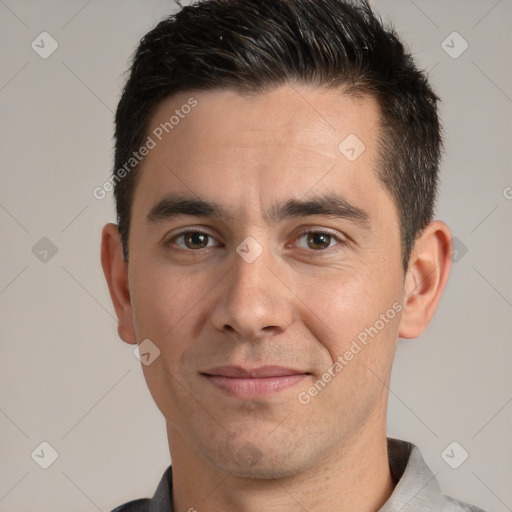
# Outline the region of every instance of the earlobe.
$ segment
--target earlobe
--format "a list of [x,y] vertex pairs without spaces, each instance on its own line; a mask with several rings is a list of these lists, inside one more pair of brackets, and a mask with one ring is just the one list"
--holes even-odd
[[398,337],[410,339],[418,337],[425,331],[435,312],[448,278],[451,267],[452,244],[450,231],[447,225],[440,221],[431,221],[417,239],[411,254],[404,286],[403,310]]
[[108,286],[110,294],[118,320],[118,332],[121,339],[127,343],[135,344],[136,340],[131,302],[128,283],[128,274],[123,255],[123,251],[121,238],[117,225],[111,223],[104,226],[102,233],[101,252],[101,262],[103,270]]

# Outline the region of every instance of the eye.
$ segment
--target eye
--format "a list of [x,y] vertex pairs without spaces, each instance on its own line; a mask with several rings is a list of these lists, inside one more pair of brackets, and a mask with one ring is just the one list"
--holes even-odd
[[300,248],[311,249],[315,251],[321,251],[338,245],[342,245],[344,241],[332,233],[326,231],[316,230],[312,230],[302,233],[296,240],[296,245]]
[[173,242],[179,247],[186,250],[198,250],[217,245],[208,243],[216,240],[208,234],[198,231],[191,231],[189,232],[182,233],[172,238],[169,242],[170,245]]

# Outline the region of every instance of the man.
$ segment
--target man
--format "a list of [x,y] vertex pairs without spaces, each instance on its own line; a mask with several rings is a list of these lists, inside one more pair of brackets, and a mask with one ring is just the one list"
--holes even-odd
[[480,510],[445,496],[413,444],[386,438],[386,410],[391,369],[398,338],[415,338],[427,329],[451,270],[451,235],[445,223],[433,220],[441,145],[436,96],[392,30],[382,27],[366,2],[350,3],[339,0],[207,0],[181,10],[161,23],[141,40],[117,111],[114,183],[119,225],[109,224],[103,230],[102,263],[119,323],[119,335],[126,343],[138,344],[145,377],[156,404],[165,416],[172,464],[163,477],[154,496],[119,507],[116,511],[281,511],[345,511]]

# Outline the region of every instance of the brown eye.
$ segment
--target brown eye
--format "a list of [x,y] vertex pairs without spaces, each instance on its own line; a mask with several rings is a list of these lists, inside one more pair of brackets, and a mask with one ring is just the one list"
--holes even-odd
[[192,233],[187,233],[183,235],[184,242],[187,248],[192,249],[202,249],[208,245],[208,235],[202,233],[196,232],[190,232]]
[[344,238],[328,231],[317,229],[319,230],[311,230],[302,232],[295,240],[295,246],[299,248],[309,250],[313,252],[321,252],[321,253],[334,251],[341,248],[341,246],[346,244]]
[[330,246],[333,236],[327,233],[314,232],[307,234],[307,241],[308,247],[315,250],[328,248]]
[[188,249],[197,250],[205,248],[210,245],[209,243],[211,238],[208,234],[200,232],[187,232],[181,234],[174,238],[174,243],[179,247],[183,249]]

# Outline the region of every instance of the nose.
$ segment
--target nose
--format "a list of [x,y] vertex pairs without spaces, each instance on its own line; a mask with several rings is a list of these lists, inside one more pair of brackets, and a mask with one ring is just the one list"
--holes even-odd
[[253,340],[264,338],[284,332],[293,323],[293,303],[294,295],[277,271],[271,268],[271,257],[264,251],[259,258],[249,263],[235,253],[233,259],[233,268],[224,278],[211,314],[211,320],[215,328],[224,332],[236,333],[244,339]]

